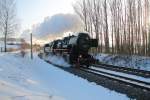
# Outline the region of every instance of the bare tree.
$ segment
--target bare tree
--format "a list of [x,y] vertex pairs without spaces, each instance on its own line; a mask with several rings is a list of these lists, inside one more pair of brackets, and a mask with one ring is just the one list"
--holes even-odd
[[4,35],[4,47],[5,45],[4,49],[5,53],[7,50],[7,46],[6,48],[7,44],[7,37],[11,34],[15,33],[17,29],[18,23],[16,16],[16,7],[15,0],[0,0],[1,15],[0,18],[1,31]]
[[150,9],[149,11],[150,7],[150,3],[149,5],[150,1],[148,0],[144,0],[144,8],[145,6],[144,11],[144,22],[145,26],[144,24],[145,30],[145,51],[146,53],[144,54],[148,55],[148,40],[149,42],[148,38],[149,39],[148,35],[149,33],[148,34],[149,29],[148,28],[149,26],[148,25],[149,23],[148,22],[150,14],[149,16]]
[[84,26],[84,31],[88,31],[88,24],[87,19],[88,21],[87,17],[88,17],[87,13],[88,15],[87,9],[87,5],[86,0],[81,0],[81,2],[77,2],[76,5],[73,6],[75,11],[79,16],[83,22]]
[[84,24],[84,29],[89,32],[90,32],[92,37],[96,37],[99,41],[100,52],[112,53],[110,52],[111,50],[113,55],[115,53],[118,54],[123,54],[134,55],[132,54],[141,55],[146,55],[144,56],[150,55],[150,27],[149,23],[150,13],[150,0],[78,0],[78,2],[75,7],[75,10],[82,20]]
[[109,53],[109,35],[108,31],[109,33],[108,26],[108,9],[107,0],[104,0],[103,4],[104,12],[104,24],[105,22],[104,26],[105,34],[104,32],[105,44],[105,52],[108,53]]

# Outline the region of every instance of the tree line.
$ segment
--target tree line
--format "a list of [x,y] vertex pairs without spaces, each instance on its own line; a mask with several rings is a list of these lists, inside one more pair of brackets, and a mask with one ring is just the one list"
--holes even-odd
[[78,0],[73,6],[76,13],[78,14],[82,21],[84,25],[84,30],[88,32],[89,32],[92,37],[96,37],[99,41],[99,46],[97,49],[98,52],[117,54],[140,55],[149,56],[150,56],[150,0]]

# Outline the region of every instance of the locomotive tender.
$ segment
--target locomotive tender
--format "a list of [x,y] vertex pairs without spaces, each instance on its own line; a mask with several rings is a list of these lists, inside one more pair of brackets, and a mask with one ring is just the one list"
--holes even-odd
[[98,40],[96,39],[91,39],[89,35],[87,34],[89,33],[79,33],[78,36],[74,36],[74,35],[66,37],[65,37],[61,40],[54,40],[54,41],[44,45],[44,53],[49,54],[49,53],[54,54],[60,54],[64,57],[66,61],[72,65],[75,64],[77,66],[84,65],[88,67],[89,67],[90,64],[95,62],[96,60],[88,53],[90,49],[90,48],[95,47],[99,46],[98,45]]

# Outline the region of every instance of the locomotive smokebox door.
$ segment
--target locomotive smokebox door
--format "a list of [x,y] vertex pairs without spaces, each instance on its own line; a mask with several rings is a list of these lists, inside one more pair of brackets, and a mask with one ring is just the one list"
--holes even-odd
[[93,47],[97,47],[98,45],[98,39],[90,39],[90,46]]

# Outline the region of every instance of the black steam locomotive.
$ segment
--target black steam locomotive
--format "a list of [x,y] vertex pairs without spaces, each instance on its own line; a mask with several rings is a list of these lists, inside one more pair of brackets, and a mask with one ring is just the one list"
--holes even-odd
[[99,46],[98,45],[98,40],[96,39],[91,39],[89,35],[87,34],[89,33],[79,33],[78,36],[74,36],[74,35],[66,37],[65,37],[61,40],[56,40],[50,43],[44,45],[44,53],[49,54],[49,53],[54,54],[61,54],[67,62],[68,62],[72,65],[81,66],[79,65],[84,65],[88,67],[90,64],[95,62],[96,60],[88,53],[90,49],[90,48],[95,47]]

